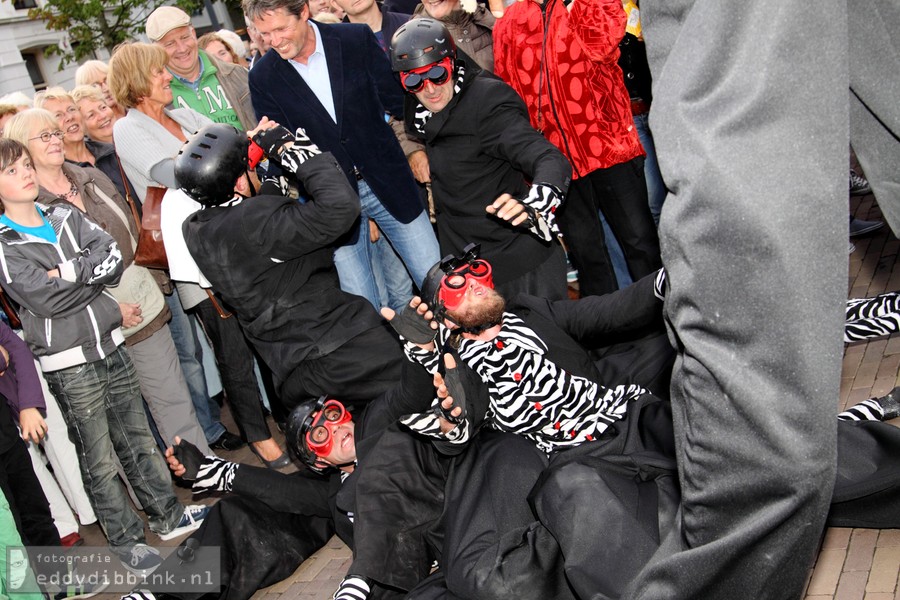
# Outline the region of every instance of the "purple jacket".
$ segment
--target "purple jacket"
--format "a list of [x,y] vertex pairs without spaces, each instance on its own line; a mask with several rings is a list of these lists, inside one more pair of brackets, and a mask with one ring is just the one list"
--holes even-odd
[[24,341],[19,338],[5,322],[0,321],[0,345],[9,353],[9,365],[1,354],[0,357],[0,395],[6,398],[9,405],[16,417],[23,408],[38,408],[42,411],[46,410],[43,394],[34,361],[34,356]]

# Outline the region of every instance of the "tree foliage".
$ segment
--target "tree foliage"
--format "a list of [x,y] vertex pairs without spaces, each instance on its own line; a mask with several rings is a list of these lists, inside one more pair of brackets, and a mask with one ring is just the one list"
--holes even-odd
[[[146,16],[158,6],[169,3],[160,0],[65,0],[44,0],[43,5],[29,10],[28,18],[43,20],[48,30],[68,32],[69,47],[63,47],[58,44],[50,45],[44,50],[50,54],[57,54],[61,56],[60,70],[69,63],[92,57],[95,51],[104,48],[110,52],[119,44],[144,33]],[[200,8],[203,0],[177,0],[175,4],[190,13]]]

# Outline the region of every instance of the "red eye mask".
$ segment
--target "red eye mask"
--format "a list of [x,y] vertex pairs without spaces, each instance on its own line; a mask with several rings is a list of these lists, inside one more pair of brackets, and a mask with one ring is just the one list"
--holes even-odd
[[443,303],[445,308],[452,311],[459,307],[472,280],[486,287],[493,289],[492,269],[489,263],[483,260],[473,260],[473,261],[449,272],[442,278],[439,293],[439,298]]

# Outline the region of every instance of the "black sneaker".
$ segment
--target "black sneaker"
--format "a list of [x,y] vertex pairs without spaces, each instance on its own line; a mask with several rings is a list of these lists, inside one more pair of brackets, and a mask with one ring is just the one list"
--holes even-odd
[[869,221],[855,218],[851,216],[849,224],[849,237],[856,237],[868,234],[883,228],[883,221]]
[[209,444],[212,449],[219,449],[227,451],[234,451],[246,446],[246,443],[238,436],[226,430],[221,436],[213,442]]
[[117,553],[121,562],[125,568],[136,575],[143,577],[151,574],[162,564],[163,560],[158,550],[144,543],[138,543],[133,546],[124,553]]
[[870,185],[866,178],[861,176],[851,169],[849,173],[849,192],[850,196],[859,196],[871,194],[872,190]]

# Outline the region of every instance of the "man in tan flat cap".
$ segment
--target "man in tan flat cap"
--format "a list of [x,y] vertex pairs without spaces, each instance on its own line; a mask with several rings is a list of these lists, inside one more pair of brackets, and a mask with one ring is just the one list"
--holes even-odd
[[210,56],[204,51],[199,49],[196,33],[186,12],[174,6],[161,6],[152,12],[146,23],[146,33],[150,40],[164,48],[168,56],[168,70],[174,75],[171,84],[175,106],[194,109],[216,122],[229,124],[243,130],[253,129],[257,123],[250,99],[247,70],[241,66],[224,63]]

